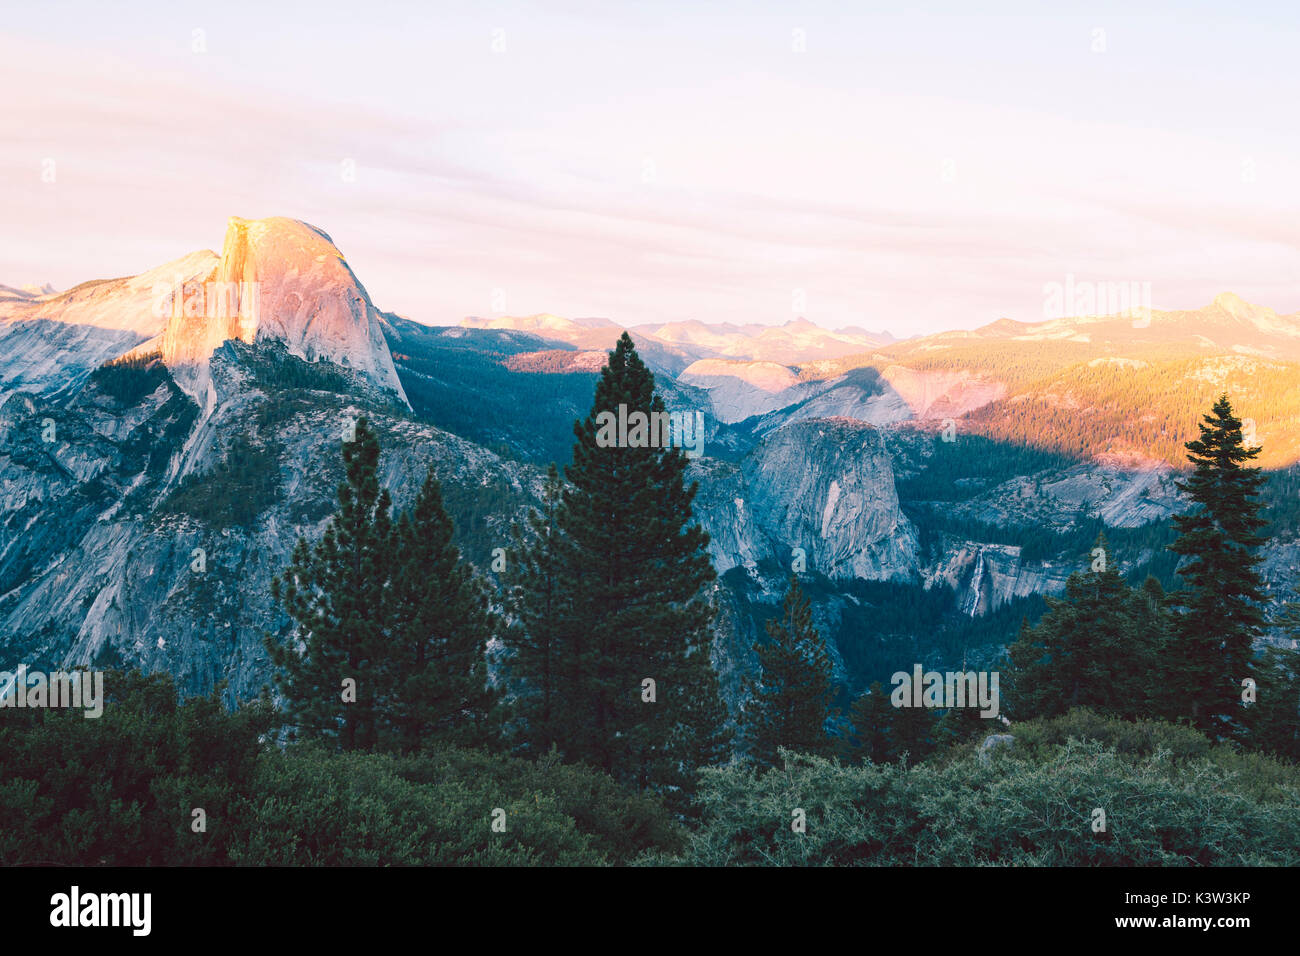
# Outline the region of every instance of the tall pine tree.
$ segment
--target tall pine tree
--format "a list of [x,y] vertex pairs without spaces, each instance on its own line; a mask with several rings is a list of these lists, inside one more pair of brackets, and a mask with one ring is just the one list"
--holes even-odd
[[565,638],[574,592],[566,583],[565,557],[558,524],[564,487],[555,464],[550,465],[542,492],[542,510],[531,510],[525,529],[512,528],[513,541],[507,564],[507,610],[511,620],[505,641],[514,651],[510,666],[515,686],[515,702],[512,711],[514,744],[520,753],[540,755],[565,740],[566,717],[572,717],[565,694],[578,677],[572,666],[575,650]]
[[293,632],[287,645],[267,634],[266,645],[273,664],[280,668],[275,680],[286,699],[286,709],[298,736],[324,739],[345,750],[375,748],[380,736],[382,688],[381,661],[388,650],[389,594],[387,585],[392,571],[394,533],[389,492],[379,486],[377,472],[380,449],[376,435],[364,417],[356,422],[355,439],[341,444],[346,477],[337,490],[338,510],[329,522],[320,542],[312,549],[304,538],[297,541],[288,570],[272,579],[272,594],[293,620]]
[[767,642],[754,645],[760,666],[759,679],[748,682],[749,700],[745,708],[743,722],[750,758],[762,766],[774,766],[778,759],[778,746],[802,753],[830,756],[834,745],[826,730],[826,723],[832,716],[835,692],[831,659],[824,642],[812,622],[811,606],[792,574],[780,617],[766,622]]
[[856,763],[868,762],[883,763],[893,762],[894,756],[889,731],[894,716],[889,694],[878,680],[871,684],[868,690],[854,700],[849,713],[849,733],[841,742],[840,755]]
[[1156,676],[1160,658],[1159,632],[1144,626],[1150,620],[1150,589],[1136,592],[1126,584],[1102,532],[1090,554],[1088,570],[1075,572],[1067,580],[1063,597],[1046,597],[1048,610],[1034,627],[1023,627],[1019,639],[1008,648],[1009,663],[1002,678],[1007,713],[1018,719],[1061,714],[1072,707],[1086,706],[1101,712],[1129,718],[1148,714],[1160,689]]
[[395,538],[397,549],[391,588],[391,649],[384,659],[382,687],[387,695],[382,708],[392,747],[409,751],[429,742],[469,745],[492,745],[500,734],[499,692],[489,685],[486,655],[487,645],[499,630],[499,617],[489,608],[487,591],[477,573],[462,559],[453,541],[454,527],[444,508],[440,486],[430,469],[413,505],[398,521]]
[[430,471],[412,507],[393,524],[389,492],[378,485],[379,442],[366,418],[357,421],[354,438],[341,446],[346,475],[338,490],[338,508],[315,547],[300,538],[288,569],[272,580],[272,594],[289,615],[293,626],[286,642],[266,634],[266,643],[296,736],[326,739],[341,749],[415,749],[427,743],[490,744],[498,737],[498,692],[489,686],[485,650],[498,625],[481,582],[452,544],[453,526],[443,507],[440,488]]
[[[575,424],[576,442],[552,536],[533,539],[556,547],[560,567],[553,638],[558,657],[550,710],[556,745],[567,757],[600,767],[625,783],[679,797],[692,785],[696,768],[724,760],[727,752],[726,718],[710,657],[714,573],[706,553],[707,535],[692,518],[691,503],[697,487],[685,483],[687,461],[680,447],[666,447],[651,430],[665,411],[651,375],[624,332],[601,373],[590,415]],[[534,647],[548,639],[535,622],[528,640]],[[538,683],[536,663],[519,677]],[[516,659],[517,670],[530,658],[531,651]],[[539,549],[530,560],[552,560]]]
[[1189,479],[1178,485],[1194,503],[1191,512],[1173,517],[1179,536],[1170,549],[1184,558],[1177,570],[1188,586],[1170,595],[1171,603],[1184,609],[1174,620],[1175,639],[1171,649],[1173,691],[1183,698],[1196,725],[1217,733],[1231,733],[1241,713],[1241,681],[1250,675],[1253,642],[1266,622],[1261,606],[1265,598],[1257,565],[1262,559],[1257,550],[1265,541],[1256,532],[1265,524],[1257,494],[1264,480],[1259,468],[1248,466],[1262,449],[1244,445],[1240,419],[1236,419],[1226,394],[1221,396],[1199,426],[1200,437],[1185,444],[1194,469]]

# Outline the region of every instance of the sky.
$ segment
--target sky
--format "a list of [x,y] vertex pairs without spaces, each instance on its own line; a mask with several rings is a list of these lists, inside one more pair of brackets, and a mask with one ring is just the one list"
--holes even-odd
[[136,274],[201,248],[220,249],[228,217],[291,216],[329,233],[378,306],[430,324],[452,324],[469,315],[603,316],[627,325],[684,320],[779,323],[801,316],[827,327],[858,326],[902,336],[981,325],[1002,317],[1034,322],[1050,316],[1048,288],[1070,282],[1146,284],[1155,309],[1198,308],[1225,290],[1285,313],[1300,311],[1300,127],[1298,123],[1300,4],[1007,3],[955,4],[702,2],[261,2],[7,3],[0,41],[0,284],[69,287],[86,279]]

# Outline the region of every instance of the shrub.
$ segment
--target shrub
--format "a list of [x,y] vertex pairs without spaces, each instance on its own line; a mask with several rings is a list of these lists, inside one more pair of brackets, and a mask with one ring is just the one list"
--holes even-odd
[[117,359],[103,364],[91,373],[90,381],[102,391],[125,405],[134,405],[164,382],[171,379],[158,351],[144,355]]
[[[833,761],[783,752],[784,765],[760,774],[740,765],[704,771],[696,798],[703,817],[676,863],[691,865],[1121,865],[1126,866],[1300,864],[1300,770],[1265,757],[1213,746],[1193,730],[1152,721],[1132,723],[1077,711],[1056,719],[1015,725],[1016,745],[982,763],[971,745],[911,768],[900,764],[848,767]],[[806,813],[806,833],[792,831],[793,809]],[[1105,811],[1105,830],[1094,831],[1094,809]]]

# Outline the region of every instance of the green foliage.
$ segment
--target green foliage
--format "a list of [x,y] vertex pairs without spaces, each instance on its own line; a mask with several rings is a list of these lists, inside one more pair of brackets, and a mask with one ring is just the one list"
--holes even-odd
[[569,667],[563,656],[567,644],[565,622],[571,617],[573,592],[564,582],[565,566],[557,520],[562,503],[563,484],[554,463],[549,468],[542,496],[543,511],[531,510],[526,529],[512,527],[512,545],[508,553],[506,581],[506,601],[511,621],[505,641],[513,650],[511,668],[515,695],[513,736],[519,752],[537,755],[545,752],[564,737],[564,728],[559,719],[565,708],[559,697],[562,686],[568,683]]
[[157,389],[159,385],[170,380],[170,376],[161,360],[161,353],[153,352],[144,355],[115,359],[100,366],[91,373],[90,380],[99,390],[111,396],[124,405],[134,405]]
[[848,734],[840,743],[841,754],[853,762],[893,763],[902,759],[913,765],[933,753],[941,741],[948,740],[959,735],[952,722],[963,718],[954,717],[941,728],[942,721],[933,710],[922,707],[895,707],[891,700],[891,694],[875,681],[867,691],[855,700],[850,711],[850,726]]
[[[880,581],[860,580],[834,584],[814,578],[803,583],[813,602],[833,591],[851,596],[853,600],[843,604],[838,631],[832,634],[847,672],[848,688],[862,688],[874,681],[887,681],[894,672],[917,661],[918,647],[937,661],[958,662],[975,650],[986,662],[996,658],[1024,619],[1036,620],[1046,607],[1040,595],[1015,598],[980,616],[969,616],[959,609],[955,590],[941,583],[928,589],[920,582]],[[726,582],[738,586],[744,572],[729,572]]]
[[219,528],[237,526],[251,528],[256,526],[258,516],[277,500],[280,494],[279,443],[267,436],[256,441],[246,433],[236,433],[215,467],[203,474],[187,474],[159,509],[164,512],[182,513]]
[[[1126,739],[1132,725],[1114,719],[1097,726],[1089,715],[1093,736],[1059,738],[1066,726],[1015,725],[1016,745],[982,762],[973,747],[917,766],[867,764],[856,768],[821,758],[785,753],[784,766],[759,773],[746,765],[704,770],[698,795],[702,819],[677,862],[689,865],[1033,865],[1046,866],[1297,865],[1300,861],[1300,771],[1253,754],[1247,759],[1203,740],[1193,747],[1189,730],[1169,727],[1139,731],[1130,753],[1097,738]],[[806,812],[806,833],[791,830],[794,809]],[[1105,810],[1106,830],[1093,832],[1094,809]],[[1181,756],[1160,745],[1166,736],[1183,747]],[[1032,745],[1020,747],[1022,734]]]
[[[228,712],[216,694],[179,703],[169,675],[107,674],[103,717],[87,720],[80,710],[10,709],[0,727],[0,865],[544,865],[593,865],[627,863],[651,849],[674,853],[683,846],[683,831],[654,796],[625,791],[603,774],[548,759],[535,763],[466,750],[436,749],[405,756],[351,752],[338,755],[307,743],[282,750],[260,743],[273,721],[268,700]],[[193,832],[193,808],[206,810],[206,832]],[[505,831],[492,831],[492,810],[504,809]]]
[[[654,391],[654,377],[640,360],[629,336],[623,334],[602,373],[590,414],[574,426],[573,460],[555,517],[555,539],[535,535],[527,546],[536,562],[547,562],[546,550],[557,547],[563,572],[553,578],[564,591],[556,600],[562,619],[555,636],[559,666],[551,699],[558,746],[567,759],[585,761],[629,785],[680,795],[690,782],[695,768],[722,760],[726,754],[725,715],[709,655],[714,611],[707,589],[715,577],[706,550],[708,536],[692,518],[691,503],[697,488],[685,484],[686,459],[681,449],[598,441],[598,432],[611,428],[604,421],[625,404],[629,414],[663,412],[663,401]],[[529,657],[516,658],[516,677],[536,687],[542,676],[522,671]],[[540,638],[524,635],[524,645],[536,645]]]
[[526,334],[474,329],[436,329],[398,320],[385,329],[399,379],[417,417],[508,457],[541,464],[552,461],[568,462],[573,438],[568,422],[583,413],[598,377],[588,372],[561,374],[513,370],[505,363],[510,355],[549,348],[545,340]]
[[1206,757],[1213,749],[1212,742],[1202,733],[1190,727],[1155,719],[1123,720],[1106,716],[1086,707],[1078,707],[1058,716],[1014,723],[1015,749],[1020,756],[1044,759],[1058,748],[1073,739],[1099,742],[1122,757],[1148,757],[1164,751],[1176,759]]
[[288,569],[272,580],[272,595],[293,622],[286,641],[267,633],[265,640],[297,737],[326,741],[342,750],[413,749],[428,739],[450,744],[487,744],[499,736],[498,693],[488,686],[485,650],[498,625],[483,585],[452,543],[454,529],[442,505],[440,486],[430,470],[412,508],[393,523],[389,492],[378,483],[379,442],[365,417],[357,420],[354,439],[341,443],[346,478],[338,487],[338,508],[315,547],[300,538]]
[[[88,719],[80,708],[7,710],[0,726],[0,865],[39,864],[137,866],[224,863],[226,846],[245,819],[241,803],[248,797],[261,747],[259,740],[271,725],[270,702],[261,701],[229,713],[219,700],[219,692],[179,703],[171,676],[112,671],[104,675],[105,701],[102,716]],[[206,811],[206,832],[193,833],[191,810],[197,807]]]
[[978,435],[957,434],[953,442],[944,442],[941,434],[936,434],[922,450],[924,456],[914,457],[901,448],[900,477],[896,483],[899,499],[914,501],[962,501],[976,496],[1008,480],[1045,470],[1069,467],[1076,462],[1062,454],[1025,444],[1016,445],[997,441]]
[[364,417],[356,423],[355,440],[341,442],[346,478],[338,487],[338,509],[315,548],[300,538],[295,547],[289,569],[272,580],[272,595],[294,622],[293,638],[284,644],[267,634],[265,642],[296,733],[305,738],[330,740],[343,749],[372,749],[378,744],[384,687],[378,670],[386,655],[390,606],[387,586],[395,556],[390,495],[376,479],[380,444]]
[[1161,664],[1167,641],[1163,602],[1157,581],[1136,592],[1125,584],[1103,534],[1096,540],[1090,570],[1073,573],[1067,581],[1064,598],[1046,597],[1048,610],[1035,627],[1024,627],[1019,639],[1008,648],[1009,663],[1002,674],[1006,713],[1015,719],[1055,715],[1075,706],[1091,707],[1112,715],[1126,717],[1164,713],[1168,707]]
[[1246,728],[1245,739],[1251,748],[1295,762],[1300,762],[1300,652],[1295,646],[1300,640],[1300,604],[1288,602],[1277,620],[1287,644],[1266,646],[1253,663],[1253,678],[1256,683],[1256,701],[1245,708],[1242,718]]
[[812,623],[811,606],[801,590],[796,576],[792,574],[780,617],[766,622],[768,642],[755,645],[760,671],[758,679],[747,683],[748,700],[742,721],[749,757],[760,765],[771,766],[776,762],[778,746],[806,753],[829,755],[833,745],[825,726],[834,716],[832,703],[836,692],[832,679],[832,662],[824,642]]
[[1226,395],[1222,394],[1200,426],[1200,438],[1185,444],[1195,471],[1180,487],[1193,501],[1193,510],[1174,519],[1180,537],[1169,549],[1185,559],[1178,572],[1189,586],[1174,595],[1174,603],[1185,610],[1175,617],[1171,689],[1190,702],[1193,718],[1203,727],[1233,731],[1242,714],[1241,681],[1251,673],[1252,644],[1265,625],[1263,583],[1256,565],[1263,561],[1258,549],[1266,540],[1256,532],[1266,523],[1257,496],[1264,480],[1258,468],[1248,466],[1262,450],[1244,445],[1241,421],[1236,418]]
[[[230,849],[232,862],[248,865],[597,865],[626,862],[646,849],[679,845],[677,824],[652,797],[621,791],[609,778],[586,768],[535,763],[467,751],[443,750],[408,756],[357,753],[333,754],[310,746],[265,758],[259,766],[244,839]],[[504,831],[493,832],[494,810],[504,810]]]
[[241,356],[243,363],[252,371],[259,385],[277,389],[297,389],[346,393],[350,392],[353,386],[349,379],[330,362],[309,362],[269,343],[265,347],[249,350]]
[[488,607],[489,596],[481,578],[462,560],[453,542],[454,528],[443,507],[440,486],[430,469],[412,507],[399,518],[393,537],[396,558],[387,599],[391,604],[389,647],[381,659],[385,732],[399,749],[412,750],[428,739],[471,745],[494,743],[500,736],[500,693],[489,685],[485,652],[498,627],[498,618]]

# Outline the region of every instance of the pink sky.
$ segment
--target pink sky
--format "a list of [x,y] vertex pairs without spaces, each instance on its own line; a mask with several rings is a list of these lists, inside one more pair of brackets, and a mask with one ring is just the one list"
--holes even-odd
[[859,325],[906,335],[1009,318],[1042,319],[1045,283],[1079,280],[1150,283],[1155,308],[1197,308],[1225,289],[1284,312],[1299,311],[1300,153],[1289,117],[1297,100],[1293,22],[1183,22],[1120,8],[1083,17],[916,15],[844,18],[832,4],[785,10],[685,7],[669,20],[644,8],[615,14],[586,4],[508,5],[445,15],[395,3],[277,15],[253,4],[181,4],[128,14],[75,4],[16,14],[1,35],[0,283],[69,285],[88,279],[137,273],[199,248],[220,248],[227,217],[294,216],[329,232],[380,307],[439,325],[495,311],[609,317],[627,324],[681,320],[781,323],[802,312],[824,326]]

